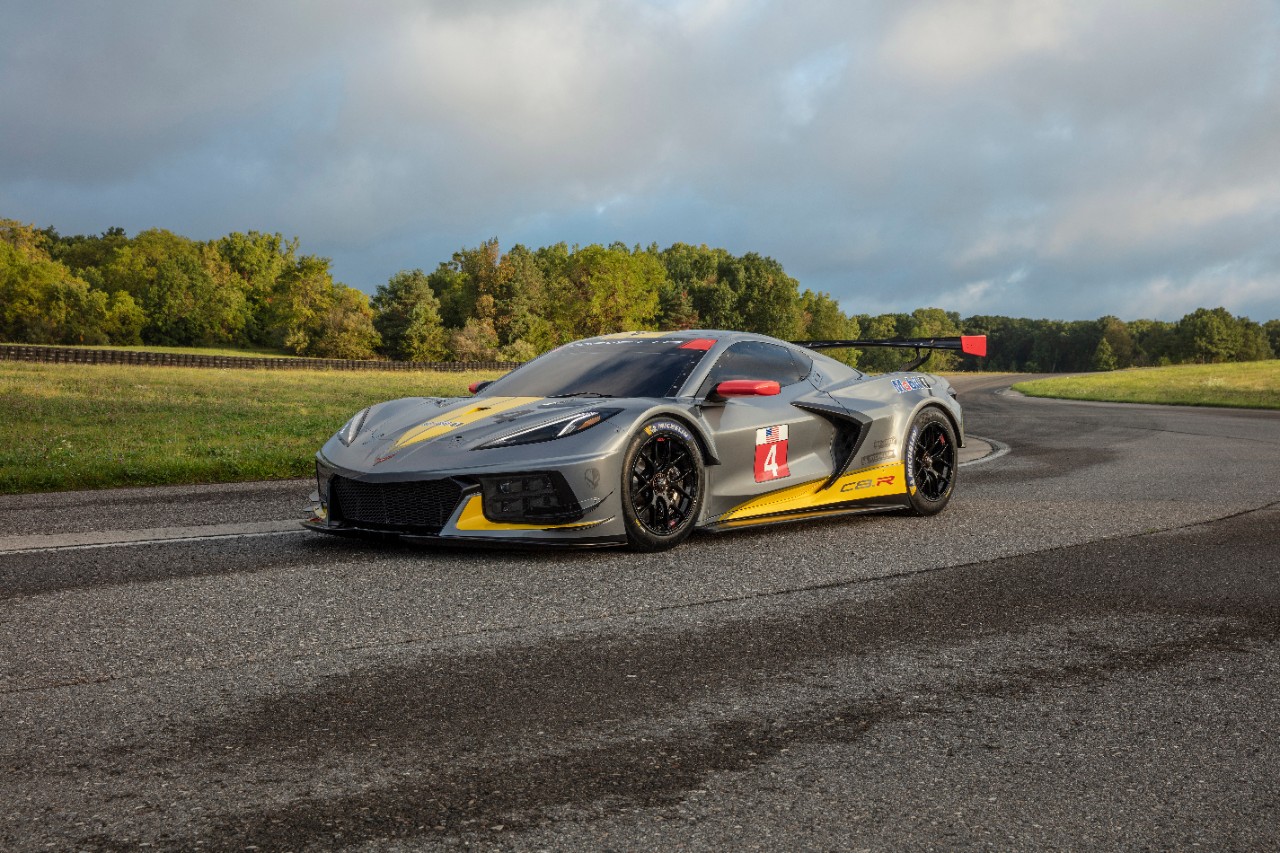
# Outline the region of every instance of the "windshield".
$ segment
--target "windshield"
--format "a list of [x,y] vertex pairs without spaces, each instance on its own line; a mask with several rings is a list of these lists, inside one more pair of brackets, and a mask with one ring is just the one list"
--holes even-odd
[[670,397],[677,393],[694,368],[706,354],[706,348],[690,348],[686,339],[641,340],[623,339],[571,343],[554,350],[515,370],[486,388],[486,393],[507,396],[563,397]]

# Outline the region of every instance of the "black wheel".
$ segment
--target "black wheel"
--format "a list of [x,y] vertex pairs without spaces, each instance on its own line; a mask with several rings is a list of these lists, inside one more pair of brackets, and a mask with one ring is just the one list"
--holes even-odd
[[937,408],[925,408],[916,415],[909,429],[905,449],[906,474],[911,514],[926,516],[938,513],[946,506],[954,488],[957,471],[957,445],[955,431],[949,419]]
[[704,484],[704,466],[695,439],[686,427],[668,418],[648,421],[633,437],[624,458],[622,477],[622,504],[628,539],[632,548],[641,551],[659,551],[672,547],[685,539],[692,531],[702,504]]

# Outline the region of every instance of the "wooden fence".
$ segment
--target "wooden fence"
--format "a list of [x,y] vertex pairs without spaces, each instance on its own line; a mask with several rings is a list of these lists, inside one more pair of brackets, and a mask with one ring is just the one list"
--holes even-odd
[[465,362],[425,362],[271,357],[267,356],[222,356],[182,353],[95,349],[37,345],[0,344],[0,360],[53,363],[160,366],[235,369],[281,369],[469,372],[474,371],[506,371],[519,366],[520,362],[481,361]]

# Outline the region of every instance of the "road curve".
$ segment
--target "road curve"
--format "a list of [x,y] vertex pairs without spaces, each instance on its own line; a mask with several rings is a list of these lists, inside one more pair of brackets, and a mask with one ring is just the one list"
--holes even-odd
[[289,530],[311,488],[307,482],[0,497],[0,849],[444,849],[464,844],[495,849],[966,849],[1058,847],[1256,849],[1273,846],[1280,804],[1280,548],[1280,414],[1074,403],[1009,396],[1007,376],[957,379],[971,432],[1010,452],[964,468],[954,502],[936,519],[870,516],[694,539],[673,553],[475,551],[354,543]]

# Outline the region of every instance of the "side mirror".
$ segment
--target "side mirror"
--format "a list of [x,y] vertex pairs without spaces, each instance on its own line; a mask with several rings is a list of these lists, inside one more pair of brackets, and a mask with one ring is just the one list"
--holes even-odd
[[492,384],[493,380],[488,380],[484,381],[478,381],[471,383],[468,387],[471,394],[475,394]]
[[740,380],[726,380],[715,386],[711,396],[717,399],[725,399],[733,397],[775,396],[780,393],[780,386],[777,381],[767,380]]

